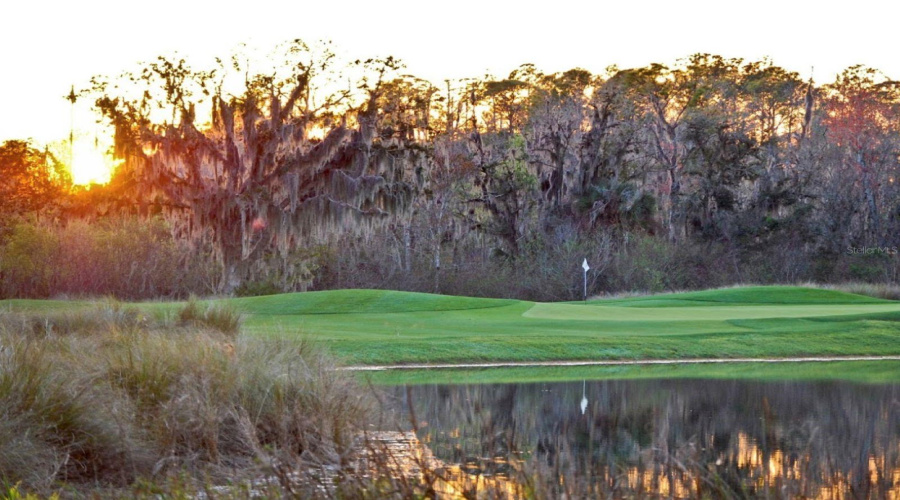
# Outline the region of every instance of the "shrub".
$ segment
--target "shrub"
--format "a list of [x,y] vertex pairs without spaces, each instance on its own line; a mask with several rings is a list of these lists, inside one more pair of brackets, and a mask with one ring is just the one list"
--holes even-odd
[[33,220],[19,222],[0,245],[0,297],[34,297],[41,298],[59,295],[80,296],[99,296],[110,295],[127,299],[184,296],[190,293],[212,293],[217,269],[210,254],[174,239],[167,224],[160,219],[145,219],[122,217],[95,221],[73,220],[65,224],[55,224]]
[[0,249],[0,297],[45,297],[52,293],[58,267],[54,265],[60,250],[59,236],[36,222],[21,222],[14,226],[4,245]]
[[281,287],[272,280],[263,280],[259,281],[247,281],[238,286],[234,291],[235,296],[240,297],[245,297],[271,295],[281,293],[284,291]]

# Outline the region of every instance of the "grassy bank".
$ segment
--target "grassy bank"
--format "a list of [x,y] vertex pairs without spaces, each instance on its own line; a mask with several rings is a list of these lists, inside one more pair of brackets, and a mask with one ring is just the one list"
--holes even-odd
[[[374,290],[342,290],[219,300],[247,314],[245,330],[256,337],[314,338],[322,343],[345,364],[449,363],[463,362],[634,359],[657,359],[871,355],[900,354],[900,302],[831,290],[801,287],[746,287],[696,292],[571,303],[539,303],[511,300],[484,299]],[[81,303],[45,301],[7,301],[6,308],[50,310],[86,307]],[[181,305],[169,303],[147,303],[140,306],[150,314],[165,314]]]

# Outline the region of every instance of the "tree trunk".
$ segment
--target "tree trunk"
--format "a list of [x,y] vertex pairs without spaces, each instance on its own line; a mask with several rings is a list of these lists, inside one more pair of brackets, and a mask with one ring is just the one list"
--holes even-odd
[[227,257],[223,256],[221,281],[219,287],[220,292],[226,295],[230,295],[243,283],[243,263],[240,258]]
[[406,223],[403,227],[403,271],[408,274],[411,272],[411,231],[410,224]]
[[670,188],[668,196],[669,200],[667,219],[668,238],[673,242],[677,242],[682,235],[683,227],[680,227],[680,182],[677,172],[677,167],[671,165],[668,170],[668,174],[670,183]]
[[873,185],[872,186],[871,174],[862,154],[858,152],[857,157],[858,164],[861,166],[863,177],[863,183],[869,218],[869,234],[867,240],[871,243],[884,247],[880,224],[880,217]]

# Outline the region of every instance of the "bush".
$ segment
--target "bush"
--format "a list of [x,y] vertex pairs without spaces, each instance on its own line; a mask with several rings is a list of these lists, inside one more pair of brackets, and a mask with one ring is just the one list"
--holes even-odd
[[58,234],[47,229],[48,227],[35,222],[21,222],[13,227],[10,235],[0,250],[0,297],[46,297],[52,293],[58,270],[57,264],[59,260],[61,245]]
[[77,219],[63,225],[34,221],[23,221],[14,226],[10,234],[0,245],[0,297],[25,297],[44,298],[54,296],[112,296],[129,299],[185,296],[189,293],[212,293],[217,269],[209,253],[190,248],[174,239],[166,223],[160,219],[143,219],[122,217],[89,222]]
[[262,281],[247,281],[240,284],[234,291],[235,296],[240,297],[262,296],[278,294],[284,292],[283,288],[271,280],[264,280]]

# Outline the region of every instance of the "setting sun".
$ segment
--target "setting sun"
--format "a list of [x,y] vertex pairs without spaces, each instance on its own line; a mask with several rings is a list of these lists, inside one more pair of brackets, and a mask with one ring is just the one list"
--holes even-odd
[[104,147],[96,145],[93,141],[80,141],[76,140],[72,148],[71,171],[73,183],[77,185],[105,184],[110,181],[112,174],[119,162],[103,151]]

